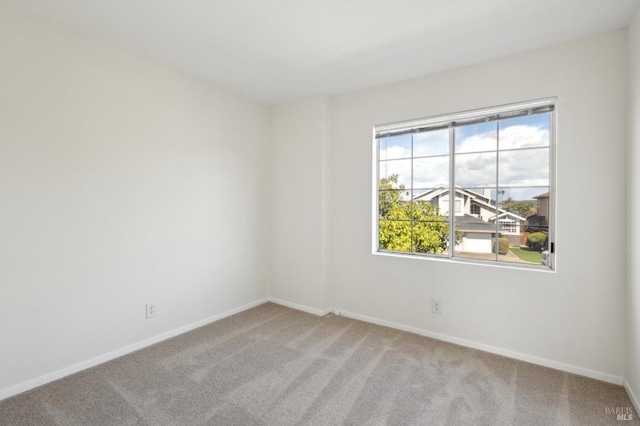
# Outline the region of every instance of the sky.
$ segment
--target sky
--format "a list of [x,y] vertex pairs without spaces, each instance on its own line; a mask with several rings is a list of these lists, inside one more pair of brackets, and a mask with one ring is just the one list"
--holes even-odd
[[[526,200],[549,191],[549,183],[550,143],[549,114],[535,115],[458,127],[454,130],[455,136],[454,157],[455,165],[454,174],[457,185],[482,193],[484,186],[496,187],[496,183],[505,192],[501,194],[501,199],[512,198],[518,200]],[[432,131],[388,137],[380,139],[380,179],[395,174],[399,175],[398,183],[409,189],[413,188],[413,195],[417,195],[431,188],[449,184],[449,129]],[[495,199],[495,188],[491,194]],[[411,170],[413,163],[413,177]]]

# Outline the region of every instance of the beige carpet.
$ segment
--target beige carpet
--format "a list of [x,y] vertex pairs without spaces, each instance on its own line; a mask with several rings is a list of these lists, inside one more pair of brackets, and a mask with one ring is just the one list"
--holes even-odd
[[634,412],[632,421],[617,420],[611,410],[633,407],[623,388],[613,385],[438,341],[409,333],[332,315],[322,318],[268,303],[210,325],[28,392],[0,402],[0,425],[391,425],[575,425],[640,424]]

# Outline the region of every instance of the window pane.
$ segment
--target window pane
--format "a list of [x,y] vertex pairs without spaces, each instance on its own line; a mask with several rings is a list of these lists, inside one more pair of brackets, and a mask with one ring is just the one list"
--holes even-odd
[[441,186],[439,187],[425,190],[421,192],[419,191],[414,191],[414,202],[427,203],[432,207],[434,214],[443,215],[448,215],[449,209],[449,193],[448,186]]
[[499,186],[549,186],[549,148],[538,148],[526,150],[499,152]]
[[410,212],[410,192],[406,190],[387,189],[389,190],[379,190],[379,204],[378,209],[380,218],[383,218],[393,220],[410,220],[409,210]]
[[459,127],[455,129],[455,154],[462,153],[486,151],[495,151],[497,148],[497,122],[492,122],[488,123],[484,123]]
[[432,212],[428,214],[418,209],[419,215],[421,215],[421,219],[414,222],[412,237],[412,250],[417,253],[426,253],[433,254],[448,255],[449,225],[447,217],[437,215]]
[[412,138],[411,134],[402,135],[382,138],[380,140],[380,149],[379,160],[385,160],[407,158],[411,158],[412,147],[411,149]]
[[411,235],[412,223],[409,221],[394,221],[381,219],[379,222],[379,248],[383,250],[409,252],[411,252]]
[[463,154],[455,156],[455,185],[462,188],[469,187],[495,186],[496,176],[496,152],[491,153],[475,154]]
[[406,189],[411,189],[411,167],[412,159],[407,159],[405,160],[394,160],[380,161],[379,166],[379,175],[382,183],[385,179],[392,182],[397,189],[402,184]]
[[426,158],[418,158],[413,160],[413,189],[421,189],[434,188],[444,186],[448,186],[449,182],[449,157],[430,157]]
[[481,187],[463,187],[460,191],[463,196],[464,204],[463,208],[464,214],[471,215],[482,220],[487,221],[489,217],[495,216],[496,212],[495,202],[496,194],[496,190],[495,186],[483,186]]
[[529,188],[526,196],[530,196],[532,201],[534,204],[534,209],[533,214],[528,216],[527,219],[526,232],[542,232],[549,233],[550,217],[550,211],[551,207],[550,204],[549,187],[546,188]]
[[489,260],[497,260],[497,256],[493,247],[496,233],[496,224],[485,219],[484,220],[470,215],[455,216],[454,221],[456,243],[454,256],[459,257],[472,259]]
[[385,250],[411,252],[411,247],[412,215],[413,205],[411,198],[410,191],[393,189],[395,185],[385,185],[385,189],[379,191],[379,248]]
[[[536,197],[546,193],[548,194],[548,187],[519,187],[517,188],[501,187],[500,192],[499,205],[502,210],[515,214],[525,219],[530,216],[537,213],[538,207],[538,201]],[[548,218],[548,211],[546,215]]]
[[522,117],[512,119],[502,120],[499,123],[500,132],[499,149],[507,149],[549,146],[550,118],[550,114],[539,114],[535,115]]
[[[453,218],[456,228],[462,235],[462,239],[456,246],[455,256],[474,259],[495,260],[503,262],[527,264],[541,264],[541,258],[540,251],[546,247],[541,245],[530,250],[527,244],[527,236],[532,232],[543,232],[536,238],[545,240],[544,234],[548,232],[548,187],[530,187],[526,188],[501,188],[498,193],[499,209],[491,208],[479,203],[481,214],[479,218],[473,215]],[[542,213],[538,214],[538,205],[542,205]],[[469,193],[479,192],[468,189]]]
[[416,133],[413,137],[413,144],[414,156],[418,157],[440,155],[447,155],[449,152],[449,129],[442,129],[440,130]]

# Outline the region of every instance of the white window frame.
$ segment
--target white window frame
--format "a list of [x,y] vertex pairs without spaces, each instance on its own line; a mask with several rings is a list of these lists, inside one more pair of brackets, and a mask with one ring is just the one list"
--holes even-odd
[[[557,139],[556,135],[557,119],[557,98],[553,97],[531,101],[522,102],[443,115],[421,119],[398,122],[373,126],[373,161],[372,244],[372,253],[379,255],[426,259],[459,263],[472,263],[502,267],[555,272],[557,268],[556,253],[556,161]],[[549,183],[548,252],[542,257],[547,259],[548,264],[542,263],[541,265],[521,263],[513,263],[495,260],[487,261],[454,256],[455,250],[449,250],[448,256],[424,253],[387,251],[379,249],[379,219],[378,204],[380,176],[379,171],[380,160],[379,156],[380,152],[379,136],[387,134],[398,133],[415,129],[435,129],[448,127],[452,131],[452,123],[462,123],[473,122],[486,117],[497,117],[494,119],[507,119],[526,110],[534,113],[545,112],[545,107],[551,115],[549,134]],[[450,216],[450,244],[455,240],[454,236],[455,232],[454,223],[455,214]],[[450,160],[450,188],[454,187],[454,162]],[[449,196],[450,203],[449,212],[455,211],[454,201],[456,197]],[[450,159],[455,154],[451,138],[449,154]],[[497,230],[500,224],[496,219]]]

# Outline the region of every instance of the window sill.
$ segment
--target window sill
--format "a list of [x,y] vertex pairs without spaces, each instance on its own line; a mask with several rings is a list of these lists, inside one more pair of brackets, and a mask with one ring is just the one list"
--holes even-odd
[[454,264],[473,265],[484,266],[496,268],[525,270],[551,273],[555,273],[557,269],[544,265],[519,263],[515,262],[499,261],[477,259],[457,257],[450,258],[446,255],[439,255],[412,253],[385,251],[375,251],[371,253],[376,256],[380,256],[400,258],[411,259],[417,259]]

